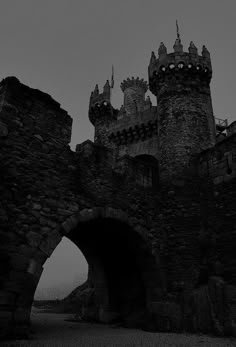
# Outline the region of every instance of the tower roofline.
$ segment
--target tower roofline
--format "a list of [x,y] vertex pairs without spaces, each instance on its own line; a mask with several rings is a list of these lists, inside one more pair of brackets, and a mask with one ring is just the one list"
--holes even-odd
[[155,54],[152,52],[151,58],[148,70],[149,70],[149,84],[152,84],[152,79],[160,75],[177,72],[184,72],[185,74],[188,72],[199,74],[206,80],[210,81],[212,74],[212,70],[210,54],[206,47],[203,45],[202,51],[202,55],[199,55],[197,48],[191,40],[188,50],[188,52],[184,52],[182,44],[176,39],[174,47],[174,52],[168,53],[165,46],[162,41],[158,50],[158,57],[156,58]]
[[126,89],[131,88],[139,88],[143,89],[145,93],[148,89],[148,85],[147,81],[144,81],[143,77],[141,80],[138,76],[137,78],[132,77],[131,79],[129,78],[128,78],[122,82],[120,86],[122,91],[124,92]]

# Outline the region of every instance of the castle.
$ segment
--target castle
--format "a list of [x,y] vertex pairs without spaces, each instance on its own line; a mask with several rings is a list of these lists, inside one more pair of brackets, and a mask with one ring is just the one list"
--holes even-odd
[[[25,337],[29,331],[31,307],[35,291],[43,269],[43,265],[64,236],[73,241],[83,253],[89,265],[89,282],[94,291],[93,306],[84,304],[83,315],[101,322],[122,321],[123,325],[158,331],[184,331],[236,335],[236,260],[235,256],[236,236],[235,228],[236,216],[235,206],[236,198],[236,121],[228,126],[227,121],[214,118],[211,99],[210,84],[212,73],[210,54],[204,45],[201,56],[192,41],[186,53],[178,34],[172,53],[168,53],[165,45],[161,42],[157,58],[153,52],[148,69],[149,83],[141,79],[132,77],[123,81],[121,88],[124,94],[124,103],[119,110],[113,108],[111,101],[111,87],[108,80],[100,94],[97,84],[91,95],[89,107],[89,118],[95,129],[94,142],[88,140],[77,146],[75,152],[70,149],[72,118],[49,95],[21,84],[15,77],[5,78],[0,85],[0,189],[1,195],[0,218],[0,259],[0,326],[1,336],[12,334]],[[149,97],[145,97],[148,87],[157,99],[157,106],[153,106]]]

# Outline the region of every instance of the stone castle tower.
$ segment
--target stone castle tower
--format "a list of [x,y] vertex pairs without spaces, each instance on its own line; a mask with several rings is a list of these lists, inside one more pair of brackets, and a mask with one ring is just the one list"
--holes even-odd
[[105,84],[103,93],[99,94],[97,85],[91,96],[90,101],[89,117],[95,128],[95,142],[117,150],[118,157],[125,154],[154,163],[159,167],[160,180],[163,182],[186,176],[193,165],[193,159],[197,153],[214,146],[216,132],[211,99],[210,84],[212,73],[210,54],[204,45],[201,57],[192,41],[188,53],[184,52],[179,35],[174,43],[174,52],[168,54],[166,48],[162,42],[159,48],[157,59],[153,51],[148,69],[150,91],[157,97],[157,107],[153,106],[149,97],[145,98],[148,87],[147,82],[142,79],[131,77],[121,83],[121,88],[124,94],[124,104],[119,111],[112,108],[110,101],[110,90],[109,81]]
[[210,54],[204,45],[202,51],[202,56],[199,56],[197,49],[191,41],[188,53],[184,52],[179,36],[175,41],[173,53],[168,54],[165,46],[162,42],[158,51],[158,58],[152,53],[149,69],[149,79],[150,89],[157,98],[158,131],[159,153],[159,157],[161,176],[164,180],[168,179],[174,176],[181,176],[190,166],[192,156],[214,145],[215,143],[215,125],[211,99],[210,84],[212,73]]
[[[164,43],[160,45],[157,59],[153,52],[148,70],[150,84],[139,78],[128,78],[120,84],[125,99],[119,110],[111,105],[111,85],[107,80],[101,93],[97,85],[91,94],[89,108],[89,119],[96,129],[94,142],[89,140],[77,145],[74,152],[70,147],[72,119],[49,95],[24,85],[15,77],[9,77],[0,82],[0,260],[0,337],[10,336],[27,337],[30,330],[30,313],[35,291],[46,261],[51,255],[64,236],[70,239],[83,253],[89,265],[89,280],[87,284],[92,295],[84,304],[81,311],[84,318],[106,323],[120,321],[124,326],[142,328],[153,331],[181,331],[236,335],[236,263],[235,259],[236,239],[235,227],[236,223],[235,203],[236,199],[236,121],[228,125],[226,120],[214,119],[211,100],[210,87],[212,72],[210,54],[204,46],[200,56],[191,41],[189,51],[184,53],[179,34],[174,45],[174,52],[168,54]],[[148,87],[157,98],[157,106],[153,106],[146,94]]]

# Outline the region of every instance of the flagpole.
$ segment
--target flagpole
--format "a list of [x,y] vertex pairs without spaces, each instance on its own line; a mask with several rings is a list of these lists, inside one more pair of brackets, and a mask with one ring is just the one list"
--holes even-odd
[[178,20],[176,20],[176,25],[177,35],[177,39],[180,39],[180,35],[179,31]]
[[111,82],[110,97],[110,101],[111,103],[112,94],[112,90],[114,87],[114,67],[112,64],[112,71]]

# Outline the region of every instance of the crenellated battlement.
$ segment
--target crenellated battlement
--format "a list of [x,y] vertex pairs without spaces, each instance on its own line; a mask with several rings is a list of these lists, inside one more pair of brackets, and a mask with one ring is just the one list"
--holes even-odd
[[99,93],[99,88],[97,83],[94,90],[94,91],[91,92],[89,107],[93,107],[95,104],[100,103],[106,101],[106,102],[110,102],[111,94],[111,88],[108,80],[107,80],[103,88],[103,92],[101,93]]
[[123,91],[124,95],[124,108],[122,112],[128,115],[132,114],[136,114],[140,112],[143,112],[146,107],[145,94],[147,92],[148,88],[148,83],[142,79],[132,77],[132,79],[128,78],[121,83],[121,90]]
[[89,119],[92,124],[95,125],[96,121],[99,120],[103,119],[103,117],[108,115],[112,120],[114,118],[113,109],[111,105],[111,87],[109,81],[107,80],[103,88],[103,92],[101,93],[99,92],[99,88],[97,84],[96,85],[94,91],[91,93],[89,105]]
[[158,51],[158,59],[153,51],[152,53],[148,70],[149,74],[149,86],[151,91],[156,95],[157,88],[165,81],[171,80],[171,85],[175,88],[177,87],[173,80],[178,81],[178,84],[182,83],[188,86],[197,86],[199,81],[202,85],[209,85],[212,75],[212,69],[210,55],[210,53],[204,45],[202,49],[202,55],[198,55],[198,49],[191,40],[187,53],[183,51],[183,46],[180,39],[177,38],[173,47],[175,52],[168,53],[163,41],[160,45]]
[[130,78],[128,78],[122,82],[120,86],[122,91],[125,92],[125,90],[130,88],[137,89],[142,89],[144,93],[146,93],[148,89],[148,83],[143,79],[139,79],[139,77],[135,78],[133,76],[130,80]]

